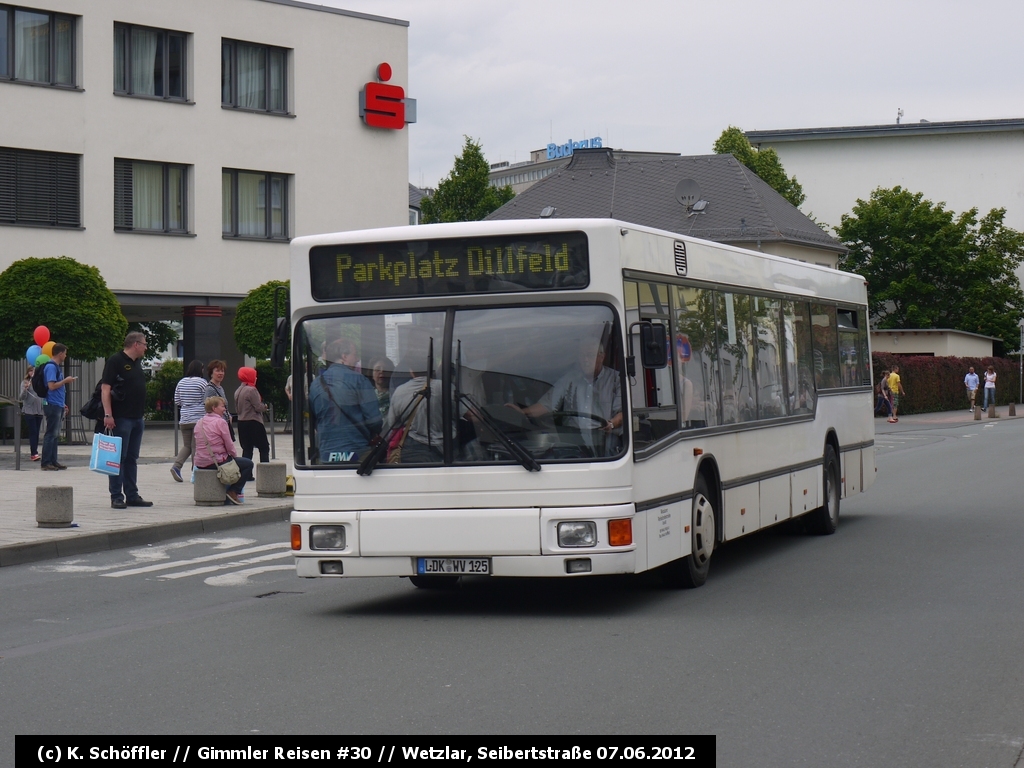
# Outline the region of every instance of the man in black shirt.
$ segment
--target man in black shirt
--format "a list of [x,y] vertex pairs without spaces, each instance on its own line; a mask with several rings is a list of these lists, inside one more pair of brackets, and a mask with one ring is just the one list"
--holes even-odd
[[101,380],[101,397],[104,408],[103,427],[122,439],[120,470],[118,476],[110,476],[108,481],[112,509],[123,509],[127,507],[152,507],[152,502],[144,500],[139,494],[137,483],[137,461],[140,452],[144,426],[144,416],[146,397],[146,378],[140,362],[147,348],[144,333],[131,331],[125,338],[124,349],[107,359]]

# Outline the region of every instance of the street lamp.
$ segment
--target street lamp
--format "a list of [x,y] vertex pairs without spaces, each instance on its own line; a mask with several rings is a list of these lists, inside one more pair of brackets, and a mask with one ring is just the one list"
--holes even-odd
[[1020,341],[1018,349],[1019,365],[1019,396],[1018,403],[1024,403],[1024,318],[1021,318],[1018,323],[1020,331]]

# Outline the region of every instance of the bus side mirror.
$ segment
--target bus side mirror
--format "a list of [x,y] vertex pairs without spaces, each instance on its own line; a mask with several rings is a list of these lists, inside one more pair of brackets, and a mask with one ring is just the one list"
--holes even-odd
[[288,318],[282,317],[277,318],[273,338],[273,342],[271,354],[271,364],[273,368],[278,369],[283,368],[285,359],[287,353],[290,330]]
[[643,367],[647,369],[660,369],[667,367],[667,335],[665,325],[660,323],[640,322],[640,336],[641,358]]

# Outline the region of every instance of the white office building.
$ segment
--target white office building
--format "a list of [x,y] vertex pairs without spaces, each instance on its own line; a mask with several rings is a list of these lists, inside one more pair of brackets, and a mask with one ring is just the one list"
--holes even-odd
[[65,255],[98,268],[130,320],[183,320],[186,359],[222,357],[232,366],[242,364],[231,331],[233,308],[247,292],[271,279],[287,279],[290,238],[311,233],[405,224],[408,219],[408,121],[415,121],[415,106],[373,121],[370,95],[386,87],[391,96],[408,88],[407,22],[289,0],[26,0],[27,4],[0,3],[0,270],[23,258]]

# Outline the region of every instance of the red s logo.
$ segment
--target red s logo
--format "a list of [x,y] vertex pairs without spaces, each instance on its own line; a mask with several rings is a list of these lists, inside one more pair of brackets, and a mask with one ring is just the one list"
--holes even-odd
[[[377,69],[377,76],[381,82],[373,83],[366,83],[364,91],[360,93],[360,114],[368,126],[396,130],[400,130],[406,125],[406,102],[405,93],[402,87],[386,84],[392,74],[391,66],[383,62]],[[415,121],[414,116],[411,122]]]

